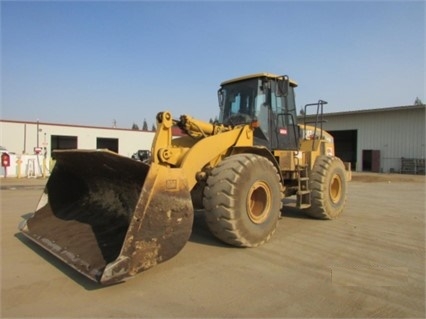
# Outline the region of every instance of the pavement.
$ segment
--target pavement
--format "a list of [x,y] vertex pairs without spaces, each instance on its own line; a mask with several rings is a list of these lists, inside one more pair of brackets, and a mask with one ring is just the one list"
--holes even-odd
[[[426,181],[426,176],[424,175],[385,174],[366,172],[352,172],[352,180],[356,181],[367,182],[386,182],[390,181],[397,182],[407,182],[422,183]],[[33,186],[37,186],[44,187],[48,180],[48,177],[44,178],[43,177],[29,178],[24,177],[22,178],[10,177],[4,178],[3,176],[0,180],[0,188],[18,187]]]
[[31,187],[32,188],[43,188],[47,182],[48,178],[41,178],[43,177],[35,178],[21,178],[9,177],[7,178],[0,178],[0,189],[20,188],[24,187],[25,188]]
[[183,250],[174,258],[134,277],[129,281],[111,286],[101,286],[88,280],[20,234],[17,228],[18,223],[34,211],[46,181],[42,179],[1,180],[1,318],[267,318],[425,318],[425,190],[425,176],[397,176],[381,174],[355,174],[353,181],[349,183],[347,204],[343,214],[337,220],[327,221],[311,219],[295,208],[293,198],[285,199],[285,207],[277,230],[270,242],[258,248],[242,249],[227,246],[216,240],[207,230],[203,211],[196,213],[192,235]]

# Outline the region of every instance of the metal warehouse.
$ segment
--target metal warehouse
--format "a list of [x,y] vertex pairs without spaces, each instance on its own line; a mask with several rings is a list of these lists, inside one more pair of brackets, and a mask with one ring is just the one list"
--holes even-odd
[[[323,128],[333,134],[336,150],[336,155],[346,162],[351,162],[352,170],[391,173],[424,174],[425,160],[425,105],[416,105],[331,113],[325,113],[320,121]],[[34,122],[0,120],[0,144],[11,155],[11,163],[7,176],[47,175],[51,164],[53,150],[74,148],[83,149],[108,149],[130,158],[138,150],[144,149],[149,150],[155,133],[147,131],[101,127],[95,127]],[[312,120],[314,116],[306,115],[308,121]],[[0,175],[4,176],[6,172],[3,170]],[[304,121],[302,116],[300,122]]]
[[[390,173],[394,172],[414,174],[424,174],[425,160],[425,105],[415,105],[332,113],[323,114],[323,128],[333,135],[336,149],[336,155],[346,162],[351,162],[352,170]],[[307,120],[313,120],[312,116],[307,115]]]

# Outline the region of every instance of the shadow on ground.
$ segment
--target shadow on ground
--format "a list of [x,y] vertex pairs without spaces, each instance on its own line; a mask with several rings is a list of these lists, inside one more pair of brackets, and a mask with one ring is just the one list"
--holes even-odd
[[[22,243],[42,258],[47,262],[59,270],[68,277],[78,284],[83,287],[87,290],[95,290],[103,288],[108,287],[107,285],[102,285],[92,281],[86,277],[81,274],[73,268],[65,263],[37,244],[28,238],[20,232],[14,234],[14,236]],[[22,219],[25,220],[31,217],[35,213],[28,213],[21,215]]]
[[[81,274],[73,268],[32,241],[20,232],[18,232],[14,236],[21,242],[47,262],[62,272],[62,273],[87,290],[96,290],[108,287],[92,281]],[[214,237],[208,228],[205,218],[205,214],[204,210],[196,210],[194,216],[194,221],[191,235],[189,241],[203,245],[221,247],[227,249],[236,247],[224,243]],[[287,218],[310,219],[301,211],[294,207],[295,203],[292,199],[285,199],[281,215],[283,219]],[[23,220],[30,218],[34,213],[26,213],[21,216]]]

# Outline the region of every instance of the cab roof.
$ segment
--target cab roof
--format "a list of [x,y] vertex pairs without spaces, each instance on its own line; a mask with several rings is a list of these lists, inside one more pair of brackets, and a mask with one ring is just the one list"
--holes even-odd
[[[258,78],[262,78],[264,77],[274,79],[282,79],[283,77],[283,75],[278,75],[270,73],[264,73],[257,73],[239,77],[228,80],[225,81],[221,83],[221,86],[226,84],[238,82],[250,79]],[[299,85],[294,80],[290,79],[289,81],[291,86],[293,87],[297,87]]]

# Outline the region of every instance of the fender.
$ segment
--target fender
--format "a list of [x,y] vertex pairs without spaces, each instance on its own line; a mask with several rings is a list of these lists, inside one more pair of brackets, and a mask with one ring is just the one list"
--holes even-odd
[[233,147],[231,150],[231,155],[244,153],[250,153],[258,155],[265,157],[273,163],[277,170],[280,177],[281,184],[284,184],[284,180],[281,171],[279,164],[274,155],[272,154],[268,148],[261,146],[241,146],[237,147]]

